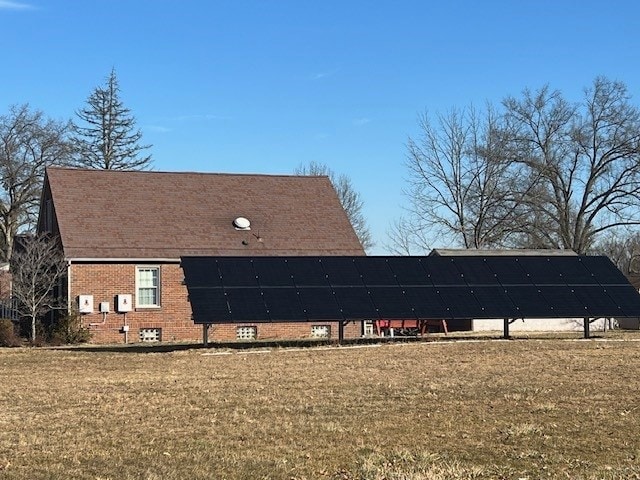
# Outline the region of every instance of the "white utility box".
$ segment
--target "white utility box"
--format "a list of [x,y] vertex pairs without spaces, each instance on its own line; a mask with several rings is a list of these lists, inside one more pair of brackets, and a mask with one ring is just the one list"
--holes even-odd
[[109,302],[100,302],[99,307],[99,311],[102,313],[109,313],[110,311],[110,307]]
[[93,295],[78,295],[78,311],[85,314],[88,313],[93,313]]
[[116,300],[117,312],[123,313],[132,311],[132,294],[116,294]]

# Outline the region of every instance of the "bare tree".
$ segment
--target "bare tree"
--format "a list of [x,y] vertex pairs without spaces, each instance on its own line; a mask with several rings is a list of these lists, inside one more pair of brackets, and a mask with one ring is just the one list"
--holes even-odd
[[427,230],[420,228],[412,222],[410,218],[402,216],[392,223],[387,231],[387,241],[384,248],[393,255],[405,256],[412,255],[426,255],[431,249],[431,241],[428,237]]
[[363,248],[367,250],[374,246],[374,241],[362,211],[364,203],[359,193],[355,189],[349,177],[343,174],[337,175],[326,165],[315,162],[311,162],[306,165],[301,165],[296,168],[294,173],[298,175],[313,176],[328,176],[348,217]]
[[608,256],[612,261],[623,273],[636,275],[640,274],[640,235],[637,231],[631,232],[609,232],[594,245],[593,250],[595,253]]
[[472,107],[464,110],[451,110],[447,115],[438,115],[434,123],[426,113],[419,117],[421,136],[416,140],[409,138],[407,166],[409,172],[407,196],[410,202],[408,217],[394,225],[390,234],[392,251],[406,251],[407,242],[421,248],[425,247],[426,231],[433,238],[444,236],[465,248],[485,248],[501,244],[516,232],[520,213],[512,185],[513,179],[513,165],[503,160],[504,130],[499,128],[498,117],[489,105],[482,115]]
[[545,87],[535,92],[525,90],[521,98],[507,97],[502,104],[503,109],[499,115],[490,110],[480,117],[473,110],[453,111],[447,116],[439,116],[435,127],[425,115],[420,121],[422,136],[419,142],[409,140],[409,173],[410,225],[421,231],[432,231],[431,236],[444,235],[465,248],[481,248],[493,246],[515,246],[535,248],[566,248],[581,253],[588,253],[605,233],[640,224],[640,110],[631,103],[625,84],[597,77],[590,89],[586,88],[583,103],[571,104],[558,92]]
[[124,106],[120,98],[120,90],[115,70],[112,70],[103,86],[96,87],[87,100],[87,106],[75,113],[83,125],[73,124],[74,144],[76,151],[75,165],[80,167],[96,169],[131,170],[143,170],[151,167],[151,155],[140,155],[152,145],[139,145],[142,135],[140,130],[136,129],[136,121],[130,110]]
[[19,313],[31,320],[31,340],[36,340],[36,326],[38,318],[48,311],[65,307],[64,300],[57,294],[56,289],[59,285],[60,281],[66,274],[67,267],[64,258],[61,247],[57,239],[50,239],[47,235],[22,237],[13,259],[11,268],[13,285],[12,293],[17,302]]
[[45,118],[43,112],[31,110],[28,105],[11,106],[8,114],[0,117],[0,260],[9,261],[12,253],[14,236],[21,231],[31,230],[37,217],[37,210],[42,186],[45,166],[55,164],[66,164],[70,157],[70,149],[67,137],[69,130],[69,124]]
[[591,88],[585,90],[584,103],[572,106],[559,92],[544,88],[534,93],[525,91],[522,99],[508,98],[504,102],[506,123],[508,127],[511,160],[524,166],[529,172],[529,178],[534,180],[536,186],[521,184],[520,189],[527,188],[536,195],[526,194],[522,201],[531,214],[531,227],[524,232],[529,242],[539,246],[573,249],[579,253],[586,253],[603,233],[619,227],[640,224],[640,110],[631,104],[625,84],[598,77]]

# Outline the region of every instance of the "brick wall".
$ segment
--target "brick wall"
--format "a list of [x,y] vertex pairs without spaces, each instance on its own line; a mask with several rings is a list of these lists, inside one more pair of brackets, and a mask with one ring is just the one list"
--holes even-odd
[[[99,264],[77,263],[71,265],[70,292],[72,305],[78,306],[77,299],[78,295],[93,295],[94,313],[82,315],[82,324],[92,332],[92,343],[124,343],[126,334],[122,332],[122,325],[129,324],[128,343],[139,342],[139,329],[150,328],[160,328],[162,333],[162,341],[191,341],[198,342],[202,340],[202,326],[194,324],[191,318],[191,311],[182,270],[177,263],[156,264],[160,267],[160,308],[135,308],[136,266],[145,264],[121,264],[109,263]],[[258,339],[298,339],[311,337],[311,325],[330,325],[331,338],[338,338],[338,322],[301,322],[297,323],[229,324],[213,325],[209,330],[209,341],[231,341],[236,339],[236,327],[256,325]],[[124,314],[115,312],[116,298],[120,294],[132,294],[134,310]],[[344,327],[345,338],[359,337],[362,333],[360,322],[351,322]],[[104,315],[98,311],[100,302],[110,302],[110,313]]]

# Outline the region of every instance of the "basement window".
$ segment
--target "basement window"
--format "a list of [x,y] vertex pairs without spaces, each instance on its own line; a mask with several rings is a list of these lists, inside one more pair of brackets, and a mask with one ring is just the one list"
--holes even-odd
[[255,340],[257,337],[257,326],[243,326],[236,328],[236,338],[239,340]]
[[311,337],[314,338],[330,338],[330,326],[328,325],[312,325],[311,328]]
[[161,328],[142,328],[139,332],[139,340],[142,342],[161,342]]

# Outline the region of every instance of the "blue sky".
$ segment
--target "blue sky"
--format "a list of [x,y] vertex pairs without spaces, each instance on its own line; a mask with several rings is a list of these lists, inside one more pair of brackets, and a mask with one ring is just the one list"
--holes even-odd
[[416,118],[422,112],[444,112],[452,107],[498,103],[503,97],[548,84],[576,100],[598,74],[626,83],[637,104],[639,98],[640,7],[636,1],[547,0],[535,1],[343,1],[67,0],[0,0],[0,28],[3,48],[0,81],[0,113],[5,113],[10,105],[27,103],[56,119],[71,119],[95,87],[103,83],[112,67],[116,69],[125,105],[133,111],[146,143],[151,143],[155,170],[289,174],[301,163],[319,162],[349,176],[365,201],[365,213],[378,245],[372,253],[385,254],[386,230],[408,202],[403,195],[407,138],[418,134]]

